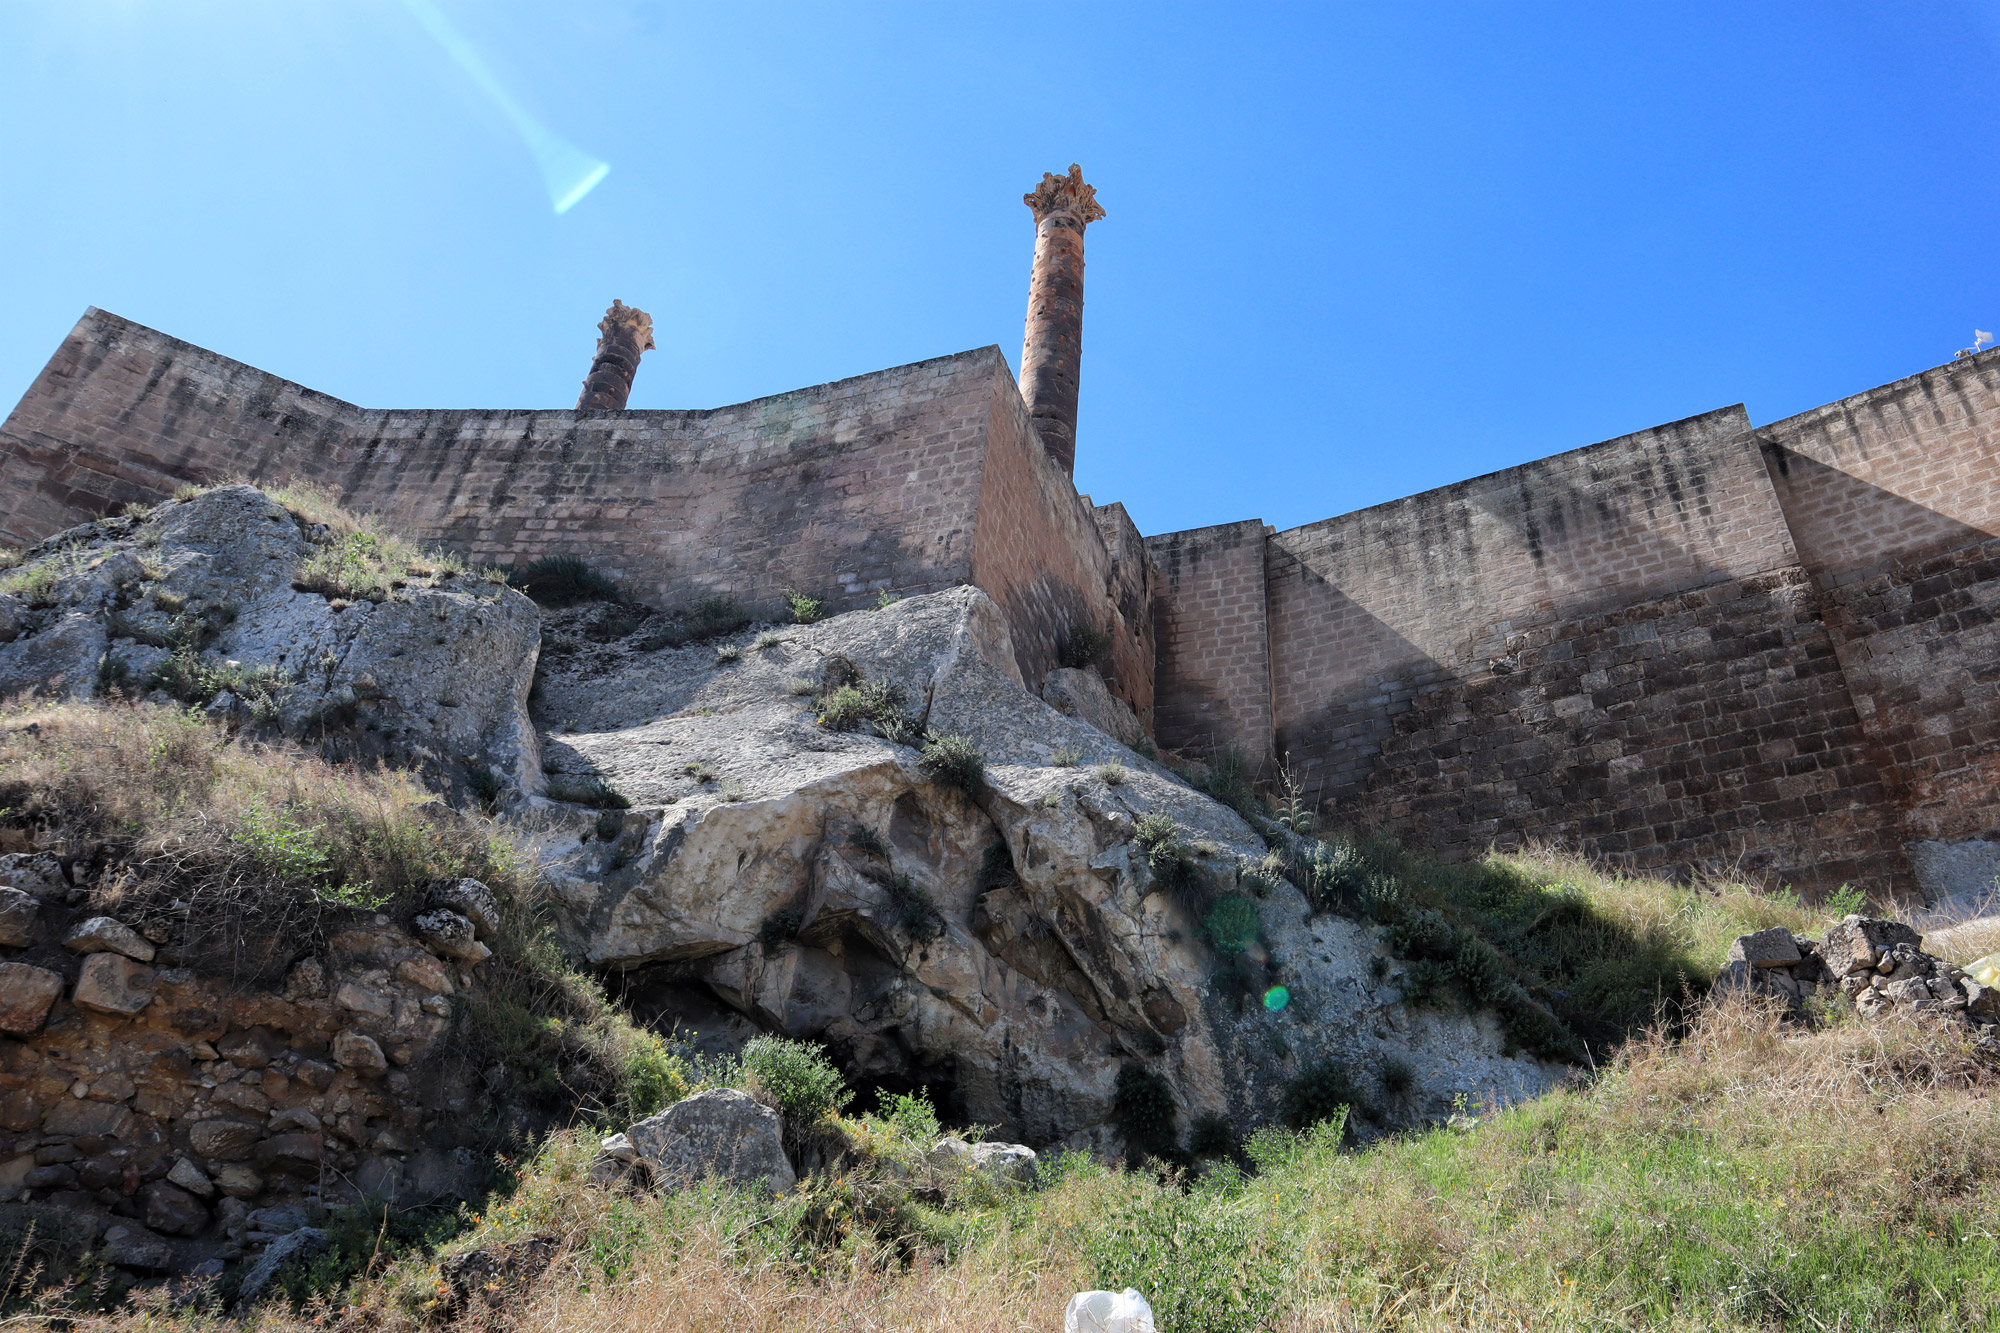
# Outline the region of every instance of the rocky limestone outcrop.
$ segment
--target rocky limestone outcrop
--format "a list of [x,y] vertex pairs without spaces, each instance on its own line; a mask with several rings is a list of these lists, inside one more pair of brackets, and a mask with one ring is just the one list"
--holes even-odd
[[[716,643],[664,648],[638,624],[548,654],[535,710],[552,794],[607,787],[632,803],[620,811],[538,800],[518,818],[540,842],[573,932],[598,965],[627,974],[630,994],[658,1020],[703,1022],[718,1006],[750,1027],[827,1042],[856,1082],[945,1090],[955,1113],[1027,1142],[1118,1150],[1112,1107],[1120,1067],[1136,1063],[1166,1079],[1185,1118],[1213,1111],[1246,1125],[1272,1120],[1286,1079],[1321,1059],[1345,1060],[1364,1078],[1392,1055],[1418,1071],[1409,1114],[1446,1114],[1455,1095],[1490,1104],[1539,1093],[1565,1071],[1508,1048],[1493,1018],[1408,1007],[1396,985],[1401,972],[1375,928],[1310,910],[1297,890],[1241,876],[1268,848],[1244,820],[1098,729],[1039,700],[1019,678],[1003,617],[981,591],[965,586],[810,625],[742,632]],[[1145,815],[1170,816],[1211,892],[1261,893],[1252,994],[1223,994],[1198,904],[1160,881],[1133,836]],[[972,795],[931,778],[910,740],[921,730],[969,736],[985,759],[985,780]],[[821,699],[844,684],[894,704],[887,722],[839,732],[815,721]]]
[[1981,1040],[2000,1047],[2000,989],[1981,983],[1959,968],[1924,951],[1919,931],[1901,922],[1850,915],[1831,928],[1819,943],[1778,927],[1738,938],[1732,946],[1730,960],[1717,978],[1717,988],[1724,993],[1741,992],[1776,998],[1795,1008],[1819,996],[1849,1007],[1866,1019],[1898,1010],[1936,1014],[1971,1025]]
[[[197,701],[238,723],[270,726],[296,738],[338,741],[341,752],[416,764],[434,773],[491,772],[503,786],[541,790],[540,766],[526,705],[539,644],[540,616],[533,602],[503,584],[442,569],[428,580],[395,581],[378,599],[329,596],[300,585],[311,561],[346,558],[348,539],[300,518],[253,486],[225,486],[161,505],[147,516],[104,519],[61,532],[27,551],[17,577],[33,597],[11,596],[0,617],[12,631],[0,645],[0,698],[27,692],[79,699],[114,689],[146,695],[182,653],[181,681],[205,670],[215,677]],[[226,686],[248,672],[261,694],[254,702]]]

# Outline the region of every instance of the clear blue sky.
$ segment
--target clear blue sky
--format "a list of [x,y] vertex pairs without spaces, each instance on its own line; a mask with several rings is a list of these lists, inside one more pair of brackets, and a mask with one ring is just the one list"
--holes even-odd
[[1922,3],[1422,4],[674,4],[635,0],[432,0],[520,108],[612,169],[592,193],[558,217],[514,124],[401,0],[0,0],[0,407],[9,407],[90,303],[367,406],[570,406],[588,363],[598,315],[614,296],[654,313],[659,346],[641,369],[633,407],[713,406],[996,342],[1017,365],[1033,228],[1019,197],[1044,172],[1080,160],[1110,215],[1090,229],[1078,484],[1101,501],[1121,498],[1148,533],[1256,516],[1287,527],[1742,400],[1765,422],[1947,360],[1979,327],[2000,331],[1996,28],[1977,0]]

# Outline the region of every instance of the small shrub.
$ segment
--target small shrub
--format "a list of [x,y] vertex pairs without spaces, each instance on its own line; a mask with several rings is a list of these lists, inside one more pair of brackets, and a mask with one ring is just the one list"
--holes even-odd
[[603,809],[624,809],[630,807],[630,800],[615,790],[602,776],[583,774],[559,774],[550,779],[547,791],[548,798],[555,801]]
[[115,653],[107,651],[99,657],[95,685],[96,694],[103,696],[128,692],[132,677],[131,665]]
[[482,765],[473,767],[467,773],[467,789],[483,809],[490,811],[496,803],[502,791],[502,781],[490,768]]
[[191,483],[183,483],[175,488],[173,495],[174,501],[187,502],[198,498],[205,493],[207,488]]
[[721,645],[716,650],[716,661],[718,665],[732,665],[741,661],[743,654],[742,649],[735,645]]
[[878,592],[875,610],[881,610],[886,609],[901,600],[900,595],[892,593],[885,588]]
[[1187,1146],[1189,1153],[1195,1157],[1232,1155],[1239,1146],[1238,1136],[1232,1123],[1226,1115],[1218,1112],[1206,1112],[1195,1119],[1190,1128]]
[[1378,1079],[1386,1095],[1392,1098],[1400,1098],[1406,1096],[1416,1084],[1416,1073],[1414,1067],[1402,1057],[1391,1056],[1383,1059],[1378,1069]]
[[609,841],[616,839],[622,831],[624,824],[624,816],[618,812],[620,808],[607,808],[594,820],[593,831],[598,840]]
[[891,1094],[881,1099],[881,1118],[896,1129],[904,1138],[924,1149],[934,1146],[942,1134],[942,1127],[930,1098],[921,1088],[910,1094]]
[[1174,1149],[1178,1140],[1178,1112],[1170,1086],[1164,1078],[1134,1063],[1126,1063],[1120,1069],[1115,1083],[1112,1120],[1129,1145],[1138,1152],[1157,1152]]
[[795,624],[812,624],[825,616],[824,600],[809,596],[797,590],[786,590],[785,597],[788,610]]
[[846,839],[850,846],[868,855],[886,860],[889,855],[888,849],[881,838],[874,829],[864,824],[857,823]]
[[804,915],[802,910],[795,908],[785,908],[773,912],[766,916],[760,925],[759,939],[766,951],[772,951],[782,944],[796,938],[802,926]]
[[796,1130],[805,1130],[844,1107],[851,1098],[845,1079],[820,1047],[811,1043],[766,1036],[753,1039],[744,1048],[740,1060],[745,1091],[774,1107]]
[[1051,758],[1052,765],[1059,767],[1075,767],[1080,764],[1083,752],[1080,746],[1073,743],[1067,743],[1055,748]]
[[900,716],[901,691],[894,683],[883,681],[862,681],[838,686],[821,697],[814,720],[829,731],[856,731],[865,723],[880,725]]
[[785,641],[782,635],[772,629],[758,633],[751,645],[753,651],[763,652],[782,645]]
[[984,892],[995,888],[1020,883],[1008,844],[1002,839],[989,845],[983,854],[981,867],[976,881],[979,891]]
[[1108,786],[1115,787],[1124,783],[1126,776],[1126,770],[1120,762],[1112,760],[1098,766],[1095,771],[1098,778]]
[[1112,644],[1112,636],[1094,624],[1079,621],[1072,622],[1063,636],[1058,648],[1058,662],[1064,668],[1087,668],[1100,665],[1107,657]]
[[1182,897],[1191,897],[1198,886],[1197,868],[1191,858],[1180,827],[1172,817],[1162,812],[1142,816],[1135,827],[1133,842],[1141,851],[1155,880],[1161,888]]
[[749,613],[732,597],[718,594],[701,599],[683,619],[681,628],[687,643],[741,630],[750,623]]
[[596,569],[580,555],[567,554],[539,558],[511,572],[508,578],[510,584],[544,607],[558,608],[596,601],[623,602],[625,598],[622,590],[616,582]]
[[949,734],[933,737],[922,748],[920,764],[926,775],[934,782],[959,791],[970,797],[976,797],[984,789],[984,760],[974,741],[963,735]]
[[788,679],[785,689],[786,694],[792,697],[805,697],[815,695],[818,691],[818,686],[812,679],[801,676],[795,676]]
[[1827,897],[1822,907],[1826,914],[1836,919],[1861,912],[1866,907],[1867,895],[1864,889],[1844,882],[1840,887]]
[[1347,1066],[1337,1060],[1326,1060],[1305,1069],[1288,1081],[1283,1090],[1281,1115],[1285,1123],[1295,1129],[1305,1129],[1318,1124],[1344,1119],[1351,1108],[1361,1104],[1362,1098]]
[[942,918],[928,889],[903,872],[895,872],[884,883],[897,914],[897,923],[918,943],[928,943],[943,933]]
[[1189,783],[1249,819],[1263,818],[1267,813],[1261,800],[1256,796],[1247,757],[1240,747],[1228,746],[1210,755],[1204,771],[1194,774]]
[[1215,947],[1223,953],[1243,953],[1257,942],[1262,926],[1257,906],[1250,899],[1234,894],[1226,894],[1216,900],[1204,923],[1205,929]]

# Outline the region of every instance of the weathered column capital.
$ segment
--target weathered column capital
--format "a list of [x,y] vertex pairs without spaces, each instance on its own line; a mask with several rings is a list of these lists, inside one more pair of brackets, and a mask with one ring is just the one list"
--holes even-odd
[[594,359],[577,405],[578,410],[624,410],[643,352],[655,348],[652,319],[647,313],[615,300],[597,327],[600,334]]
[[1095,188],[1083,181],[1079,164],[1072,163],[1066,176],[1046,172],[1039,186],[1024,195],[1024,202],[1033,211],[1038,227],[1045,219],[1058,218],[1072,222],[1079,230],[1106,215],[1097,201]]

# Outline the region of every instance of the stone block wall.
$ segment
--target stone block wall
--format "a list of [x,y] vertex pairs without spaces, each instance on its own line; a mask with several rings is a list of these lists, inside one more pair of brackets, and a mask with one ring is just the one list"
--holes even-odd
[[1993,798],[2000,768],[2000,565],[2000,358],[1991,352],[1939,367],[1769,426],[1759,432],[1768,471],[1801,553],[1824,598],[1828,625],[1861,721],[1894,799],[1904,812],[1904,831],[1917,864],[1955,862],[1966,869],[1924,877],[1933,892],[1977,898],[1990,890],[2000,863],[2000,813]]
[[1204,754],[1235,746],[1259,769],[1269,761],[1272,734],[1270,648],[1266,610],[1265,525],[1254,520],[1163,535],[1146,540],[1158,583],[1152,622],[1161,647],[1155,679],[1157,740],[1170,749]]
[[[1004,364],[996,355],[977,497],[977,522],[969,578],[1004,607],[1025,681],[1035,690],[1048,669],[1057,665],[1064,644],[1075,627],[1089,626],[1111,634],[1111,650],[1102,670],[1113,691],[1145,719],[1152,711],[1155,646],[1150,621],[1150,598],[1133,594],[1128,580],[1146,575],[1130,566],[1130,552],[1139,540],[1120,509],[1116,515],[1101,513],[1076,492],[1068,474],[1041,444]],[[1140,611],[1137,621],[1127,618],[1128,606]],[[1127,553],[1122,567],[1115,552]]]
[[[0,540],[23,544],[130,501],[157,501],[183,482],[309,480],[410,536],[506,567],[554,554],[582,554],[646,601],[670,609],[726,593],[768,618],[779,615],[788,588],[824,598],[835,611],[870,604],[882,590],[911,594],[977,581],[1009,612],[1026,676],[1038,682],[1072,616],[1116,620],[1119,576],[1097,516],[1037,448],[1005,358],[990,347],[709,411],[367,411],[95,309],[80,322],[0,431]],[[1122,624],[1114,686],[1135,708],[1151,706],[1151,628]]]
[[1790,884],[1816,894],[1846,883],[1904,884],[1910,875],[1896,833],[1898,821],[1850,698],[1809,577],[1796,566],[1584,616],[1559,619],[1509,637],[1500,672],[1450,680],[1394,720],[1366,786],[1344,809],[1359,823],[1413,835],[1433,847],[1463,856],[1537,840],[1577,848],[1633,872],[1672,873],[1688,869]]
[[1271,536],[1267,567],[1275,751],[1289,755],[1309,790],[1335,802],[1354,800],[1371,779],[1377,753],[1396,717],[1431,689],[1484,676],[1511,636],[1532,627],[1797,564],[1741,407],[1701,416]]

